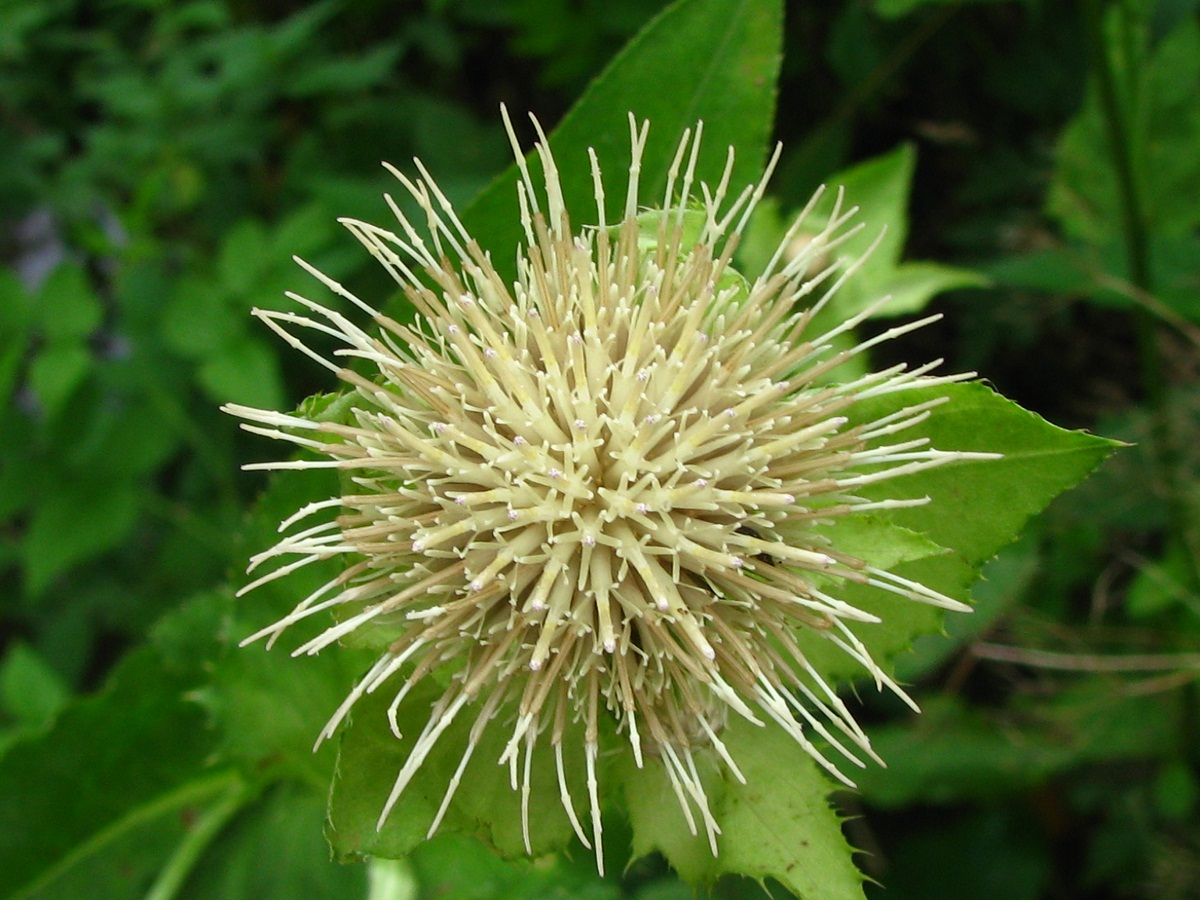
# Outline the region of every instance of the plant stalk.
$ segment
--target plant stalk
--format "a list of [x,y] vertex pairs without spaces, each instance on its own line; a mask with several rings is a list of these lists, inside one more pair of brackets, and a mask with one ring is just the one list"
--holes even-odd
[[[1121,97],[1104,29],[1105,12],[1109,5],[1099,0],[1082,0],[1084,26],[1098,91],[1117,187],[1122,237],[1130,282],[1144,295],[1154,294],[1148,224],[1135,164],[1133,136],[1130,124],[1131,90]],[[1151,416],[1151,459],[1164,487],[1173,533],[1181,540],[1189,558],[1193,587],[1200,587],[1200,538],[1191,527],[1191,507],[1187,498],[1176,438],[1171,424],[1167,381],[1164,370],[1157,323],[1151,311],[1140,304],[1131,312],[1137,346],[1141,381]],[[1130,81],[1137,63],[1129,36],[1129,12],[1122,0],[1117,0],[1124,35],[1125,65]]]

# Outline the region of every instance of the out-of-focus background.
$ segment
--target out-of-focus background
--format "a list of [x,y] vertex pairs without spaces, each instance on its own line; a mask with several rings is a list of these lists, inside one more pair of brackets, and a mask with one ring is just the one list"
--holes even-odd
[[[221,814],[222,785],[179,780],[179,794],[109,816],[100,832],[77,825],[109,801],[106,771],[76,771],[70,741],[144,754],[145,778],[201,765],[212,748],[185,746],[206,718],[177,708],[190,642],[203,642],[207,619],[155,631],[160,617],[232,577],[247,514],[265,480],[238,467],[272,452],[216,409],[226,401],[285,409],[332,384],[248,314],[309,283],[290,256],[300,254],[365,297],[387,298],[393,285],[335,222],[340,215],[383,221],[394,182],[378,163],[422,157],[454,203],[465,204],[511,161],[497,108],[534,112],[551,128],[619,49],[664,5],[656,0],[327,0],[0,0],[0,754],[0,784],[9,799],[57,765],[62,816],[27,822],[15,803],[0,819],[33,859],[19,896],[137,896],[153,883],[164,897],[526,897],[690,897],[654,859],[600,882],[584,860],[543,870],[504,866],[461,838],[432,843],[406,863],[355,868],[325,863],[321,776],[295,771]],[[775,136],[785,144],[768,208],[784,218],[832,175],[880,158],[906,212],[906,256],[977,272],[979,286],[940,293],[931,303],[946,319],[898,343],[876,362],[946,357],[946,370],[974,369],[1006,395],[1057,423],[1136,443],[1055,505],[987,569],[976,615],[948,639],[922,642],[900,670],[926,708],[921,720],[864,691],[865,719],[890,770],[864,775],[862,795],[843,799],[861,864],[891,898],[1190,898],[1200,896],[1200,694],[1200,498],[1196,483],[1200,424],[1200,4],[1195,0],[841,1],[788,4]],[[767,896],[752,882],[729,880],[717,896]],[[194,814],[218,836],[198,841]],[[124,679],[93,699],[118,668]],[[113,710],[145,710],[125,723]]]

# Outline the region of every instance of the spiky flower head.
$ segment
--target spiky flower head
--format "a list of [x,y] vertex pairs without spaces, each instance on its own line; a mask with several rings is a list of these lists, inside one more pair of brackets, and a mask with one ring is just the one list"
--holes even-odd
[[[228,405],[250,431],[295,443],[319,457],[254,465],[261,469],[334,468],[342,472],[343,494],[298,510],[285,527],[332,508],[341,514],[288,535],[250,565],[293,557],[242,589],[248,591],[313,560],[341,556],[345,569],[279,621],[249,638],[274,637],[298,621],[334,610],[338,621],[295,651],[314,654],[354,631],[390,622],[399,633],[336,711],[320,737],[330,737],[362,695],[392,685],[391,719],[414,685],[439,673],[445,685],[381,809],[380,826],[453,721],[473,716],[468,740],[429,833],[436,830],[484,730],[503,729],[509,737],[500,759],[521,796],[527,849],[530,761],[538,744],[552,747],[563,806],[579,838],[602,861],[598,760],[603,729],[619,734],[638,765],[662,764],[694,834],[697,816],[716,854],[719,825],[710,811],[696,758],[709,754],[743,778],[721,737],[730,715],[781,727],[836,779],[851,784],[811,736],[854,763],[873,755],[866,735],[802,649],[804,634],[829,641],[902,698],[904,694],[872,659],[852,627],[887,627],[837,596],[839,583],[867,583],[914,602],[963,609],[956,601],[841,551],[827,526],[841,517],[924,502],[921,498],[870,501],[858,493],[864,486],[977,454],[943,452],[902,434],[930,414],[927,402],[872,421],[853,421],[862,400],[968,376],[932,377],[902,365],[835,384],[830,373],[876,344],[930,321],[913,322],[841,351],[831,347],[875,311],[873,307],[819,335],[809,325],[859,263],[838,261],[836,250],[854,231],[839,196],[826,222],[810,230],[808,205],[765,270],[751,284],[731,267],[731,256],[767,180],[728,197],[733,151],[718,185],[693,188],[701,126],[683,135],[658,209],[642,209],[638,178],[648,127],[631,121],[632,158],[622,219],[606,222],[603,177],[592,152],[597,219],[580,229],[568,217],[550,147],[535,120],[544,184],[536,186],[505,114],[521,175],[518,191],[525,242],[513,283],[505,282],[419,161],[417,180],[392,170],[425,214],[423,229],[390,200],[398,232],[355,220],[344,223],[398,282],[419,313],[413,325],[393,321],[301,261],[315,277],[374,321],[367,329],[329,307],[289,293],[303,311],[254,311],[269,327],[347,383],[352,414],[339,422]],[[307,331],[336,339],[358,370],[323,357],[297,336]],[[565,740],[581,740],[586,783],[570,785],[562,759]]]

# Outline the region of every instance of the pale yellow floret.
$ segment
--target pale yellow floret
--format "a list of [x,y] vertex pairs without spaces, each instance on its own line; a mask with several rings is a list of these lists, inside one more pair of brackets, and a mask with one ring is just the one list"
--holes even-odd
[[[381,807],[380,828],[455,719],[470,720],[466,741],[427,832],[437,831],[488,728],[511,728],[500,759],[520,797],[524,845],[533,852],[529,815],[535,752],[550,741],[560,802],[574,832],[603,867],[600,785],[603,733],[623,734],[637,765],[662,765],[688,827],[718,853],[720,829],[705,788],[705,758],[745,779],[721,737],[730,716],[779,725],[835,779],[851,785],[826,748],[858,767],[877,757],[850,711],[804,654],[812,640],[830,641],[877,682],[911,703],[850,627],[885,627],[878,617],[837,598],[838,583],[866,584],[906,600],[960,611],[959,601],[837,550],[835,522],[844,516],[922,504],[922,496],[869,500],[854,492],[869,484],[988,454],[939,451],[922,438],[882,441],[924,422],[940,399],[918,403],[870,422],[850,425],[855,406],[867,397],[962,380],[900,365],[839,384],[827,380],[844,363],[937,317],[901,324],[837,353],[831,347],[882,307],[886,297],[822,334],[809,334],[812,319],[864,263],[835,256],[857,229],[839,191],[826,220],[815,222],[816,196],[797,219],[763,274],[749,284],[730,268],[733,253],[779,157],[776,149],[761,180],[727,201],[733,167],[732,150],[716,186],[696,183],[702,126],[684,134],[670,167],[659,212],[643,213],[639,181],[648,128],[630,118],[631,162],[620,221],[610,223],[599,159],[588,151],[596,206],[591,227],[577,227],[561,192],[556,161],[536,120],[537,181],[503,112],[519,169],[518,197],[524,241],[514,283],[506,285],[421,163],[415,178],[388,167],[420,207],[423,222],[412,222],[390,196],[397,232],[349,219],[344,224],[404,289],[419,315],[414,324],[398,324],[301,260],[328,289],[376,321],[377,336],[328,306],[289,293],[302,312],[254,311],[275,333],[344,381],[354,397],[351,421],[320,421],[230,404],[249,431],[294,444],[322,458],[255,464],[250,469],[338,468],[354,491],[304,506],[282,523],[279,543],[253,557],[251,569],[292,556],[243,588],[242,594],[322,558],[345,557],[345,571],[249,640],[268,638],[313,615],[337,608],[341,619],[295,650],[311,654],[381,620],[404,628],[336,710],[319,737],[329,738],[362,697],[397,682],[387,719],[399,738],[399,708],[414,686],[443,667],[453,672]],[[577,808],[562,744],[581,741],[587,814]],[[304,342],[305,331],[339,342],[333,362]],[[791,257],[787,249],[803,231],[808,241]]]

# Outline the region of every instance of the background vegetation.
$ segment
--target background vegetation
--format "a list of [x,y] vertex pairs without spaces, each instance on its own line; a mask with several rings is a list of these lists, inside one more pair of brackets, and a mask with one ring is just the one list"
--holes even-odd
[[[647,0],[429,0],[405,3],[265,0],[0,0],[0,808],[0,894],[28,897],[592,897],[683,898],[691,893],[652,858],[603,883],[586,854],[535,867],[504,865],[464,838],[434,840],[406,862],[345,867],[330,863],[320,830],[333,756],[302,752],[356,670],[356,660],[319,660],[285,679],[263,654],[230,650],[265,614],[234,606],[223,587],[261,536],[247,514],[264,482],[238,467],[272,452],[215,410],[226,400],[285,408],[330,385],[247,314],[307,282],[289,258],[297,252],[368,297],[391,288],[334,222],[340,214],[380,220],[389,178],[377,163],[422,157],[455,202],[464,204],[510,161],[497,114],[500,101],[555,124],[614,53],[664,4]],[[862,794],[841,798],[861,864],[891,898],[1186,898],[1200,895],[1197,674],[1200,670],[1200,391],[1200,4],[1196,0],[842,1],[788,4],[775,134],[786,147],[771,193],[781,214],[799,208],[816,185],[862,160],[891,159],[909,256],[977,272],[976,285],[933,300],[946,319],[886,351],[913,361],[945,356],[947,369],[975,369],[1005,394],[1055,422],[1134,442],[989,565],[974,614],[946,639],[922,640],[901,667],[927,711],[920,719],[864,691],[867,722],[890,769],[864,777]],[[756,885],[731,879],[715,888],[720,897],[764,896]]]

